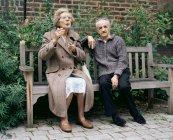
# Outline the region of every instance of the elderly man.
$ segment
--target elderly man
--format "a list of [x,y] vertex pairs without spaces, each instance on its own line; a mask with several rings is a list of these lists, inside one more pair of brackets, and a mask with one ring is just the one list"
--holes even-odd
[[105,18],[99,18],[96,22],[96,29],[101,38],[94,40],[92,36],[89,36],[81,41],[81,44],[84,46],[88,45],[88,46],[93,53],[96,61],[98,63],[99,69],[99,79],[100,93],[103,100],[103,102],[105,110],[105,114],[108,116],[112,116],[113,121],[115,125],[121,126],[125,126],[126,122],[123,118],[121,118],[113,102],[112,94],[112,90],[117,89],[118,89],[120,93],[123,97],[133,118],[134,118],[134,121],[140,124],[145,124],[146,122],[142,115],[140,114],[135,105],[130,92],[131,88],[131,85],[129,81],[130,73],[130,71],[128,67],[128,63],[126,49],[125,44],[122,38],[113,34],[110,33],[110,27],[111,25],[109,19]]

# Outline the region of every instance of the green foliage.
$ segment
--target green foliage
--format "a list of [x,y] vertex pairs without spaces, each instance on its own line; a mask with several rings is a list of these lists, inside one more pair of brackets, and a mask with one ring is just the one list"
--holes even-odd
[[24,109],[25,94],[23,94],[24,92],[24,87],[18,84],[10,84],[8,85],[1,85],[0,88],[0,129],[1,131],[8,128],[12,126],[16,126],[20,121],[24,119],[26,115]]
[[18,21],[14,14],[11,12],[1,12],[0,25],[1,30],[0,33],[0,42],[1,46],[0,49],[0,70],[1,74],[0,79],[0,129],[1,133],[4,130],[8,129],[10,127],[15,126],[21,122],[25,117],[26,113],[24,109],[25,97],[23,84],[23,79],[20,79],[21,75],[18,69],[19,63],[18,59],[19,49],[19,45],[18,28],[17,30],[18,25]]
[[112,33],[113,32],[114,32],[118,35],[122,36],[124,39],[128,47],[129,46],[144,46],[148,43],[156,44],[157,45],[161,44],[165,46],[166,44],[171,43],[171,38],[165,35],[166,31],[167,30],[171,29],[171,20],[168,16],[167,14],[160,14],[157,12],[153,13],[152,9],[146,7],[149,5],[145,5],[135,4],[133,9],[132,10],[128,12],[127,18],[132,16],[133,20],[129,22],[126,18],[124,21],[120,21],[123,23],[113,23]]
[[32,20],[33,21],[28,21],[26,20],[27,22],[19,27],[19,34],[20,40],[24,40],[26,41],[26,45],[29,47],[39,47],[41,45],[43,34],[48,31],[53,27],[51,20],[52,22],[52,20],[50,15],[47,15],[43,20],[41,17],[37,17]]
[[45,9],[43,9],[45,17],[44,18],[40,16],[41,17],[35,17],[32,19],[26,19],[24,23],[25,24],[21,24],[18,29],[19,35],[20,40],[25,40],[27,47],[40,47],[42,40],[43,34],[48,31],[52,29],[53,28],[52,17],[52,13],[53,11],[51,10],[52,4],[50,1],[51,0],[42,0],[45,4],[46,5]]

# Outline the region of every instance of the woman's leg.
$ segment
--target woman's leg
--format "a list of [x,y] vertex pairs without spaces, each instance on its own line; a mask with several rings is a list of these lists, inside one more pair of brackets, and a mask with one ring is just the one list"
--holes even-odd
[[65,117],[61,117],[60,127],[63,131],[67,132],[71,132],[72,130],[72,129],[69,123],[68,118],[68,113],[67,115],[68,109],[72,100],[73,94],[71,93],[66,100],[66,107],[67,105],[66,116]]
[[78,118],[81,120],[85,119],[84,114],[84,98],[83,94],[79,93],[77,96],[78,112]]
[[67,116],[68,109],[71,103],[73,97],[73,93],[71,93],[66,100],[66,104],[67,108],[66,115],[65,117],[61,117],[61,121],[68,122],[68,114]]
[[79,122],[77,122],[85,128],[86,128],[90,129],[94,127],[93,126],[92,124],[89,120],[85,119],[84,112],[84,98],[83,94],[79,93],[77,95],[78,112],[78,117],[79,121],[78,119]]

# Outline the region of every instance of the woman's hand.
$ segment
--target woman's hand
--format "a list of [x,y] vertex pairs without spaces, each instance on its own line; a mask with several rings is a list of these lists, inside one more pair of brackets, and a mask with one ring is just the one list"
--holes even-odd
[[96,42],[94,38],[91,36],[87,36],[88,42],[88,47],[92,49],[96,48],[95,47],[95,42]]
[[53,43],[56,44],[59,38],[63,35],[64,35],[65,31],[63,28],[57,28],[55,32],[55,37],[53,39]]
[[74,44],[70,43],[68,43],[68,50],[72,52],[73,53],[77,52],[76,51],[76,46]]

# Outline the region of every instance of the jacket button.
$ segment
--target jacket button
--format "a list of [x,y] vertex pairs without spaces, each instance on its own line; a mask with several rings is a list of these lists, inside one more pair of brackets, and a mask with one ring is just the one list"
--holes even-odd
[[64,56],[61,57],[64,58]]

